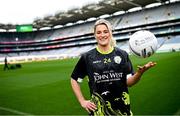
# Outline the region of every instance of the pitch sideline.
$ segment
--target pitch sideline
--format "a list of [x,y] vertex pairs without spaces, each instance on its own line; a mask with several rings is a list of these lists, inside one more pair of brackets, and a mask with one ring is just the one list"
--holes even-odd
[[9,112],[14,113],[18,115],[23,115],[34,116],[34,115],[23,112],[13,109],[9,108],[3,107],[0,106],[0,110],[8,111]]

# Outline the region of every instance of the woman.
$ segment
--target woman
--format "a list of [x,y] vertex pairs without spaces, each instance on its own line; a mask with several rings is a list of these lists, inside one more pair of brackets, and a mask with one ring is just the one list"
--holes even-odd
[[[130,108],[130,101],[128,91],[128,87],[129,87],[137,83],[140,79],[143,73],[148,69],[154,66],[157,63],[149,62],[143,66],[139,66],[137,71],[134,73],[131,62],[126,52],[116,47],[115,46],[115,42],[112,35],[112,28],[110,24],[107,20],[101,19],[95,23],[94,30],[94,34],[97,41],[97,47],[93,49],[82,55],[77,64],[71,76],[71,82],[72,88],[76,96],[82,107],[86,109],[91,115],[132,115]],[[91,100],[86,100],[83,95],[81,91],[79,83],[86,76],[88,76],[90,92],[91,94]]]

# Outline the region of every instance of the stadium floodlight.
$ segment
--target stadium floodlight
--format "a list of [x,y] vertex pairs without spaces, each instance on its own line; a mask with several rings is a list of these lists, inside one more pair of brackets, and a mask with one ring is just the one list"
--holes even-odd
[[146,5],[145,8],[150,8],[154,7],[159,6],[162,4],[160,3],[151,3],[153,4]]
[[33,28],[33,31],[37,31],[37,29],[35,28]]
[[61,25],[58,25],[54,26],[54,29],[60,28],[64,26]]
[[67,23],[66,26],[72,26],[74,24],[72,23]]
[[50,30],[52,28],[48,27],[42,27],[44,28],[40,28],[40,30]]
[[102,15],[98,18],[106,18],[111,16],[109,14],[105,14],[103,15]]
[[180,1],[180,0],[170,0],[171,3]]
[[125,13],[125,11],[119,11],[112,14],[115,16],[120,15]]
[[0,32],[6,32],[6,30],[4,29],[0,29]]
[[9,29],[8,32],[16,32],[16,29]]
[[136,7],[129,9],[128,12],[132,12],[142,10],[142,7]]
[[92,18],[87,19],[87,21],[95,21],[97,19],[94,17],[90,17]]
[[81,24],[85,22],[82,20],[80,20],[75,23]]

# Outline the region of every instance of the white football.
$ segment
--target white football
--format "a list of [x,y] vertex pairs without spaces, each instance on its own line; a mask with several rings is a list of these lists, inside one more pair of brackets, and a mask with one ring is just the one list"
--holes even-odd
[[138,31],[131,35],[130,39],[129,40],[129,48],[131,52],[135,55],[140,57],[145,58],[149,57],[154,54],[157,49],[158,45],[158,43],[157,39],[154,34],[149,31],[145,30],[141,30],[139,31]]

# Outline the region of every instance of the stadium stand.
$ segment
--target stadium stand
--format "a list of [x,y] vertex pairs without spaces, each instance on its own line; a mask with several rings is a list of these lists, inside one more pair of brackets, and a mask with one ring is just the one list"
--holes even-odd
[[[81,54],[95,47],[96,42],[93,36],[93,25],[96,20],[91,21],[85,21],[82,23],[77,23],[69,26],[65,26],[57,29],[44,30],[40,30],[31,32],[0,32],[0,58],[4,58],[6,56],[13,57],[22,56],[20,57],[33,56],[42,56],[43,60],[45,54],[52,56],[48,58],[53,60],[52,55],[57,57],[53,59],[64,58],[73,57],[77,57]],[[111,15],[107,18],[113,25],[114,30],[113,31],[114,38],[117,40],[118,44],[117,44],[120,48],[125,50],[129,53],[128,44],[128,40],[131,35],[136,31],[143,29],[149,30],[155,34],[158,39],[160,45],[158,51],[159,52],[169,51],[173,49],[180,51],[180,12],[179,14],[180,8],[180,2],[175,2],[173,3],[169,3],[154,7],[150,8],[142,8],[142,10],[131,12],[127,12],[123,14],[117,15]]]

